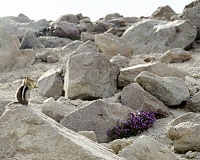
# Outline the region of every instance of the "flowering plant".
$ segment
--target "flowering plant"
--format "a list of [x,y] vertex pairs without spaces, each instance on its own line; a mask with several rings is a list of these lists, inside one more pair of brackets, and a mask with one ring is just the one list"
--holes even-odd
[[125,122],[120,123],[120,125],[118,121],[118,125],[114,127],[113,128],[108,130],[107,133],[109,140],[111,140],[111,141],[115,139],[127,138],[131,136],[135,136],[140,133],[148,129],[153,126],[156,121],[155,114],[156,116],[156,112],[152,112],[142,111],[141,112],[135,113],[136,112],[131,112],[129,117],[127,121]]

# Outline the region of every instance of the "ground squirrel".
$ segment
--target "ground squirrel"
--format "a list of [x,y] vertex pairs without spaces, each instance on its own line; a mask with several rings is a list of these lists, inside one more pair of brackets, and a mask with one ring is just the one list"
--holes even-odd
[[24,105],[28,105],[28,104],[30,97],[30,91],[35,88],[39,88],[38,87],[35,81],[30,78],[26,76],[23,77],[23,82],[21,86],[18,89],[15,96],[17,100],[18,101],[13,102],[9,104],[8,105],[8,106],[15,103],[19,103]]

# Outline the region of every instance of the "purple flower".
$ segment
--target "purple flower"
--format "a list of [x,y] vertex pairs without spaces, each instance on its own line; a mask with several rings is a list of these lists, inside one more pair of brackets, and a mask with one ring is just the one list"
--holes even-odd
[[142,111],[141,112],[135,113],[136,112],[131,112],[127,121],[125,122],[119,123],[119,122],[117,123],[118,125],[114,127],[113,128],[108,130],[107,133],[109,140],[111,140],[123,138],[127,138],[131,136],[134,136],[148,129],[154,125],[156,121],[155,114],[156,116],[156,112],[152,112]]

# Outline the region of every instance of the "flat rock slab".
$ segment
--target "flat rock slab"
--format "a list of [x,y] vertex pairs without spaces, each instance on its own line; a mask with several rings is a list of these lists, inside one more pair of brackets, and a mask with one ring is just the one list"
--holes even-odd
[[48,117],[42,113],[33,109],[28,106],[20,105],[13,105],[3,113],[0,119],[0,160],[6,160],[10,158],[24,160],[40,160],[44,159],[48,160],[52,159],[67,160],[65,159],[76,160],[109,160],[124,159],[117,156],[110,152],[103,146],[93,142],[90,140],[64,127],[55,121]]

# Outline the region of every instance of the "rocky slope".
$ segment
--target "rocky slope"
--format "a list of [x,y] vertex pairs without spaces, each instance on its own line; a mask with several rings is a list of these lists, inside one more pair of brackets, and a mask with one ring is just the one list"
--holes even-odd
[[[0,143],[0,160],[11,160],[18,159],[22,160],[33,159],[40,160],[44,159],[61,160],[68,159],[72,160],[81,159],[85,160],[94,159],[125,159],[129,160],[164,159],[168,160],[175,159],[191,159],[195,160],[200,159],[200,125],[199,110],[200,69],[199,22],[200,16],[196,14],[200,7],[200,1],[198,0],[186,6],[181,14],[177,14],[168,6],[159,7],[150,17],[124,17],[118,13],[110,14],[94,22],[81,14],[74,15],[70,14],[64,15],[54,22],[49,22],[45,20],[34,21],[22,14],[17,17],[0,17],[0,57]],[[130,112],[143,111],[153,111],[157,112],[157,123],[151,128],[136,136],[125,139],[118,139],[110,142],[106,134],[107,130],[117,125],[117,123],[126,121]],[[15,92],[20,86],[24,75],[28,76],[37,81],[39,88],[31,92],[31,98],[28,106],[18,104],[6,105],[15,100]]]

